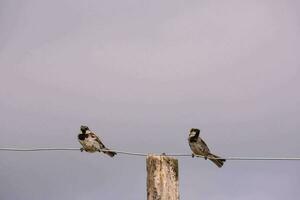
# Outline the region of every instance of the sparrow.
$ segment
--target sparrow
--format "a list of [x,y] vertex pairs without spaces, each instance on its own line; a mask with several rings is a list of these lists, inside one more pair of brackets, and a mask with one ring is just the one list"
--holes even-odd
[[[189,145],[192,151],[193,152],[192,157],[194,157],[194,155],[199,155],[204,156],[205,160],[208,158],[210,160],[220,168],[221,168],[226,160],[224,159],[220,159],[221,158],[211,153],[207,145],[201,138],[199,135],[200,134],[200,130],[195,128],[192,128],[190,131],[188,139]],[[219,158],[219,159],[212,159],[214,158]]]
[[[80,128],[81,132],[82,133],[78,134],[78,139],[79,143],[84,147],[80,149],[82,153],[83,149],[84,150],[87,152],[93,153],[94,152],[102,152],[112,157],[116,155],[116,152],[111,151],[110,152],[108,148],[106,148],[97,135],[90,130],[87,126],[81,126]],[[104,150],[106,151],[103,151]]]

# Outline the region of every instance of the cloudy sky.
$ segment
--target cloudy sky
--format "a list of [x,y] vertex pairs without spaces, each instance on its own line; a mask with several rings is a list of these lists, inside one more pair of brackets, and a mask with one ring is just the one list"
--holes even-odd
[[[300,80],[300,2],[295,0],[226,1],[154,1],[132,0],[114,1],[30,0],[24,1],[0,0],[0,147],[81,147],[76,140],[80,125],[85,124],[98,133],[108,147],[122,150],[140,152],[167,152],[190,153],[187,138],[189,128],[198,127],[213,152],[225,156],[300,156],[300,96],[299,92]],[[122,199],[135,200],[146,199],[146,174],[144,158],[119,155],[112,159],[102,154],[90,154],[73,151],[69,152],[0,152],[0,200],[105,199],[117,200]],[[224,200],[244,200],[261,199],[265,200],[300,199],[300,161],[227,161],[223,168],[219,169],[210,162],[202,159],[179,158],[180,199],[191,200],[205,199]]]

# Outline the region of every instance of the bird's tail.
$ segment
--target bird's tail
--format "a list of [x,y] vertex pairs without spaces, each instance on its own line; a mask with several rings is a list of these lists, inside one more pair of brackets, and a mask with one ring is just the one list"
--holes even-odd
[[[213,154],[210,154],[207,156],[212,158],[211,160],[209,157],[209,161],[210,160],[220,168],[221,168],[226,160],[224,159],[220,159],[221,158],[220,157]],[[213,159],[215,158],[219,158],[219,159]]]
[[105,148],[103,152],[104,153],[110,156],[110,157],[114,157],[117,153],[113,151],[108,150],[110,149]]

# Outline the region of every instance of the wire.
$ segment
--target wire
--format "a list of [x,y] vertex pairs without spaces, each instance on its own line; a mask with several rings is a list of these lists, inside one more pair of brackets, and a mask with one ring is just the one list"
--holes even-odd
[[[300,157],[227,157],[217,158],[213,158],[207,157],[208,159],[219,160],[225,159],[226,160],[258,160],[256,161],[263,160],[277,161],[284,160],[291,160],[296,161],[296,160],[300,161]],[[195,155],[196,157],[200,157],[204,158],[204,156]]]
[[0,148],[0,151],[72,151],[76,150],[77,151],[81,149],[78,148]]
[[[293,161],[299,160],[300,162],[300,157],[226,157],[218,158],[206,157],[209,159],[213,159],[218,160],[222,159],[231,160],[280,160],[295,160]],[[21,151],[30,152],[39,151],[80,151],[80,148],[0,148],[0,151]],[[145,157],[151,155],[152,153],[142,153],[124,151],[116,150],[101,150],[104,152],[112,152],[112,151],[117,153],[122,154],[134,156],[143,156]],[[157,154],[160,155],[178,157],[192,157],[193,154],[189,154],[171,153],[164,153],[160,154]],[[195,157],[206,158],[203,156],[199,155],[195,155]],[[154,155],[158,155],[154,153],[153,153]]]
[[[0,151],[32,151],[78,151],[81,149],[79,148],[0,148]],[[109,150],[102,150],[100,151],[107,152],[111,152],[111,151],[122,154],[137,156],[148,156],[148,154],[141,153],[129,152],[125,151]]]

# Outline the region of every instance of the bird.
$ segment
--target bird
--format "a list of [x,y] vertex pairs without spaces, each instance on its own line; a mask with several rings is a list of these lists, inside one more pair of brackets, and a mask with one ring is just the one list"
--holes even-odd
[[114,157],[116,154],[116,152],[111,151],[107,148],[105,146],[101,141],[98,136],[94,133],[86,126],[82,125],[80,128],[81,132],[82,133],[78,134],[78,139],[79,143],[83,146],[80,149],[82,153],[83,149],[84,151],[92,153],[95,152],[102,152],[110,156],[110,157]]
[[[220,168],[221,168],[226,160],[224,159],[222,159],[218,156],[211,153],[210,150],[207,145],[202,139],[199,135],[200,135],[200,130],[196,128],[191,128],[190,131],[188,139],[189,145],[193,153],[192,156],[193,158],[195,155],[199,155],[204,156],[205,160],[208,158],[210,160]],[[218,159],[215,159],[216,158]]]

